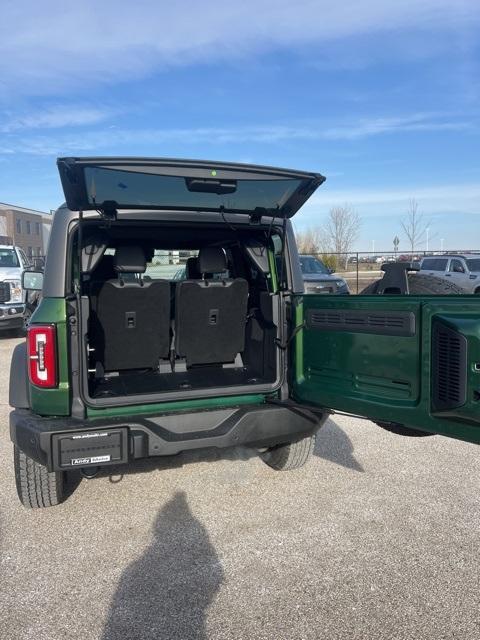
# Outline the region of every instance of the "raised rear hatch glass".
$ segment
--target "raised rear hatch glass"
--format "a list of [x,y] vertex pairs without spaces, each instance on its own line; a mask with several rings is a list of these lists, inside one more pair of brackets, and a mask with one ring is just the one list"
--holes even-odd
[[139,158],[60,158],[57,162],[67,205],[71,210],[136,209],[146,209],[241,213],[292,217],[316,189],[325,179],[321,174],[251,165],[203,161]]

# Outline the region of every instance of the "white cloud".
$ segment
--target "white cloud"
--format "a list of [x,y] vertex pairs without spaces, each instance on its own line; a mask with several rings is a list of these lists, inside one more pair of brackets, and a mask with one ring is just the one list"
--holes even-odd
[[[351,204],[362,216],[372,216],[382,218],[404,215],[407,211],[409,200],[414,197],[419,203],[419,211],[428,216],[434,216],[438,214],[454,214],[463,213],[480,214],[480,183],[457,183],[419,186],[412,184],[397,188],[342,189],[328,189],[328,180],[306,204],[296,218],[297,226],[307,226],[318,223],[319,219],[327,214],[330,207],[347,203]],[[480,230],[477,238],[471,238],[473,243],[480,241]]]
[[65,127],[93,125],[105,120],[113,114],[109,110],[90,107],[74,107],[66,105],[56,105],[45,109],[37,108],[34,112],[30,112],[23,115],[17,115],[13,117],[7,117],[0,124],[0,131],[4,133],[10,133],[20,131],[26,129],[56,129]]
[[442,131],[457,131],[469,129],[473,126],[470,122],[462,120],[456,120],[440,114],[418,113],[402,117],[384,117],[365,119],[358,122],[325,129],[323,133],[323,137],[333,139],[351,140],[388,133],[403,132]]
[[[284,141],[352,140],[374,136],[423,131],[468,130],[477,131],[477,123],[438,114],[419,113],[402,117],[381,117],[339,124],[312,121],[307,124],[291,125],[263,125],[244,127],[207,127],[160,129],[124,129],[113,127],[86,130],[78,133],[47,135],[26,135],[16,134],[11,124],[9,131],[13,134],[6,137],[0,149],[0,154],[16,152],[37,155],[55,155],[60,153],[79,152],[101,149],[107,151],[128,148],[130,153],[141,145],[176,144],[218,146],[232,144],[253,143],[273,144]],[[61,113],[39,115],[35,118],[17,120],[17,127],[58,127],[74,124],[86,124],[89,118],[100,120],[109,116],[107,112],[85,111],[73,112],[67,111],[63,117]]]
[[[145,0],[129,3],[116,0],[85,0],[75,3],[56,0],[20,0],[3,4],[0,28],[0,84],[6,94],[12,86],[18,91],[39,93],[59,90],[61,86],[90,86],[96,83],[129,80],[167,65],[180,65],[209,61],[217,62],[281,48],[299,47],[310,44],[323,45],[346,38],[384,33],[392,35],[402,31],[422,30],[442,34],[471,30],[480,18],[480,3],[476,0],[347,0],[335,3],[324,0],[303,0],[300,4],[287,0],[247,0],[232,2],[178,0],[174,3]],[[445,47],[453,47],[453,40],[445,37]],[[443,39],[435,37],[435,47]]]

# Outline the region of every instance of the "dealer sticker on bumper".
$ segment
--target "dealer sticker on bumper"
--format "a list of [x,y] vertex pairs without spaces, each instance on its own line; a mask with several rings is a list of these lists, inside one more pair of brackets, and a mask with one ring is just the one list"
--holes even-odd
[[101,456],[96,456],[80,458],[75,458],[71,459],[70,464],[73,465],[78,465],[95,464],[107,462],[111,460],[111,455],[99,455]]

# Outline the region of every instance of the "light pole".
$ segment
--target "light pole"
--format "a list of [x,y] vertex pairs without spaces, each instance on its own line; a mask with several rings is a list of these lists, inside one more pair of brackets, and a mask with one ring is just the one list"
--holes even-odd
[[426,251],[428,254],[429,248],[429,227],[427,227],[426,230]]

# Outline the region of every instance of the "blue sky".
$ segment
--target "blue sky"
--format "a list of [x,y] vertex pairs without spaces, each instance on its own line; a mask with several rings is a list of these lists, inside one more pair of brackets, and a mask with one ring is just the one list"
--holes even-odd
[[408,248],[399,224],[412,197],[430,223],[431,246],[480,248],[480,3],[476,0],[346,0],[337,4],[321,0],[301,2],[263,0],[235,2],[138,1],[126,5],[113,0],[72,2],[9,2],[3,2],[0,29],[0,200],[49,211],[63,201],[54,159],[59,155],[129,155],[172,156],[242,161],[321,171],[328,180],[295,219],[297,229],[322,223],[331,206],[348,203],[355,207],[363,221],[357,249],[389,249],[395,233],[401,237],[400,251]]

